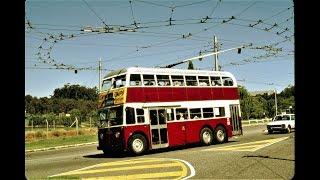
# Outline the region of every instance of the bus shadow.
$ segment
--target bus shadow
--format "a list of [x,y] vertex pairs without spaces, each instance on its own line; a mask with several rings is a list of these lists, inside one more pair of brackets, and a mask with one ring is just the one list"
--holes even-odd
[[106,154],[105,155],[102,151],[102,153],[96,154],[86,155],[82,157],[87,158],[95,158],[93,159],[100,158],[123,158],[128,157],[127,153],[126,152],[122,153]]
[[[118,158],[137,157],[145,156],[149,155],[156,154],[168,152],[173,152],[178,151],[176,152],[183,150],[192,149],[200,147],[209,147],[207,146],[203,146],[199,144],[187,144],[189,145],[184,145],[173,147],[166,148],[160,149],[151,150],[142,155],[134,155],[127,152],[126,151],[117,153],[109,154],[105,154],[102,152],[98,154],[94,154],[82,156],[85,158]],[[223,143],[226,144],[233,143],[238,141],[233,140],[229,140],[227,143]],[[213,144],[209,146],[213,146],[218,145],[220,144]]]

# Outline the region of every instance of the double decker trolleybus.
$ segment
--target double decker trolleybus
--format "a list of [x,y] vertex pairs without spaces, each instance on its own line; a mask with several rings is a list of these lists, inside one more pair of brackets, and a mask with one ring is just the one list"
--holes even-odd
[[222,143],[227,142],[229,138],[235,135],[242,135],[241,114],[240,110],[239,95],[236,80],[230,72],[218,71],[190,70],[164,68],[149,68],[131,67],[111,72],[102,79],[102,88],[99,94],[98,111],[100,118],[98,125],[98,150],[102,150],[106,153],[117,151],[119,152],[124,150],[139,155],[149,150],[154,149],[178,146],[193,143],[200,143],[204,145],[209,145],[213,143]]

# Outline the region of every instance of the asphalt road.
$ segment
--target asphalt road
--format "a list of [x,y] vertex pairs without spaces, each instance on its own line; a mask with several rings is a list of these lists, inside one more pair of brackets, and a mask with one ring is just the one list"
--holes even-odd
[[41,152],[26,153],[25,160],[25,174],[28,179],[61,178],[72,178],[76,177],[85,179],[95,177],[111,179],[117,179],[121,178],[132,179],[150,178],[157,179],[187,178],[194,179],[291,179],[294,174],[295,159],[294,154],[294,132],[287,134],[273,134],[269,135],[264,132],[265,125],[244,127],[244,135],[231,138],[228,143],[199,147],[201,146],[195,146],[163,150],[157,151],[153,151],[145,155],[136,157],[131,157],[127,155],[109,156],[103,155],[102,151],[96,150],[96,145],[91,145],[79,147]]

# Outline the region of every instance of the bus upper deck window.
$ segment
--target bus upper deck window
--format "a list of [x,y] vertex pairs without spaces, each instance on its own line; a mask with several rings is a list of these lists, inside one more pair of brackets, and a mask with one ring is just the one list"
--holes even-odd
[[221,86],[222,85],[221,78],[217,76],[213,76],[215,77],[211,77],[211,82],[212,86]]
[[184,86],[185,85],[183,76],[176,76],[172,75],[171,78],[172,78],[173,86]]
[[130,77],[130,86],[141,86],[142,85],[141,81],[141,77],[140,74],[131,74]]
[[143,82],[145,86],[155,86],[156,85],[154,75],[143,75]]
[[209,86],[210,85],[209,82],[209,77],[207,76],[198,76],[199,81],[199,85],[202,86]]
[[186,76],[186,85],[189,86],[197,86],[198,85],[196,76]]
[[158,86],[170,86],[170,82],[169,75],[156,75],[157,77]]
[[228,77],[222,77],[223,85],[226,86],[233,86],[233,82],[232,78]]

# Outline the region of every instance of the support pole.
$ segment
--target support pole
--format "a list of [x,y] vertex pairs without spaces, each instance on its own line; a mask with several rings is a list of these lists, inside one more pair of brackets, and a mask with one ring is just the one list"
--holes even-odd
[[47,140],[48,138],[48,122],[46,118],[45,122],[46,120],[47,127],[47,131],[46,136],[47,134]]
[[77,117],[75,117],[76,119],[76,127],[77,137],[78,135],[78,130],[79,132],[78,125],[78,121]]
[[99,60],[99,89],[98,87],[100,93],[101,89],[101,57]]
[[218,45],[217,38],[218,37],[214,36],[213,45],[214,50],[213,48],[215,54],[216,53],[215,55],[214,53],[214,63],[215,71],[219,71],[218,62],[218,52],[217,54],[218,50],[218,46],[217,48]]
[[275,104],[276,114],[277,116],[277,99],[276,95],[277,93],[276,89],[274,90],[275,94]]

